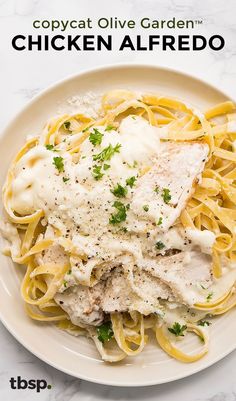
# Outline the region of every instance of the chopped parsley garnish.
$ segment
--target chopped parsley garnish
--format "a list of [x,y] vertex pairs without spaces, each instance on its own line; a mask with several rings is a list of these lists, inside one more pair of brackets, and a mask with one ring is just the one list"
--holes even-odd
[[105,130],[106,131],[116,130],[116,127],[112,126],[113,125],[108,125]]
[[104,163],[103,168],[105,171],[109,169],[111,166],[109,164],[105,164]]
[[144,205],[143,208],[143,209],[146,213],[147,211],[148,213],[149,207],[148,205]]
[[130,188],[133,188],[134,184],[135,184],[136,178],[137,177],[133,176],[127,179],[126,180],[126,185],[130,186]]
[[126,187],[124,187],[118,183],[117,184],[111,192],[117,197],[122,198],[120,197],[124,197],[126,196],[128,191]]
[[117,144],[113,147],[110,143],[109,146],[105,148],[99,153],[93,156],[93,160],[95,161],[99,161],[101,162],[105,161],[110,160],[112,156],[116,153],[119,153],[120,151],[121,144]]
[[157,195],[159,192],[159,187],[157,185],[154,190],[154,193],[155,191]]
[[54,150],[54,145],[50,144],[49,144],[45,145],[45,146],[47,150]]
[[70,125],[72,124],[68,121],[64,122],[63,126],[64,124],[64,129],[66,130],[70,130]]
[[188,328],[186,327],[188,326],[184,325],[179,324],[181,323],[175,322],[171,328],[168,328],[168,331],[175,335],[176,337],[180,336],[184,336],[184,331]]
[[68,270],[67,274],[71,274],[72,272],[71,268],[70,270]]
[[100,145],[102,141],[103,135],[98,129],[94,128],[92,133],[89,136],[89,141],[95,146]]
[[64,162],[62,157],[54,157],[53,159],[53,163],[59,172],[63,172],[64,170]]
[[169,203],[171,199],[170,190],[166,188],[163,188],[162,195],[161,195],[165,203],[167,204]]
[[97,181],[100,180],[103,176],[104,174],[101,172],[102,166],[94,165],[93,167],[92,174],[96,181],[97,179]]
[[158,250],[162,250],[165,246],[163,242],[159,241],[157,242],[156,242],[155,246]]
[[212,292],[208,294],[206,298],[207,302],[211,302],[209,301],[211,300],[213,296],[213,292]]
[[63,281],[64,287],[67,287],[67,281],[65,280]]
[[103,344],[105,341],[109,341],[113,338],[114,334],[112,327],[112,323],[109,321],[104,323],[101,326],[97,327],[97,333],[99,341],[101,341]]
[[198,325],[205,327],[203,326],[209,326],[211,323],[210,322],[205,320],[204,322],[204,320],[200,320],[198,323]]
[[115,201],[113,204],[113,208],[114,206],[117,210],[117,213],[111,215],[110,220],[109,218],[109,223],[114,225],[119,223],[125,221],[127,216],[126,212],[128,209],[128,205],[126,206],[122,203],[118,201]]
[[65,183],[69,181],[70,179],[71,178],[63,177],[63,182]]
[[158,226],[162,224],[163,220],[162,217],[160,217],[157,222],[156,224],[158,225]]
[[203,290],[206,290],[208,288],[204,287],[201,283],[200,285]]

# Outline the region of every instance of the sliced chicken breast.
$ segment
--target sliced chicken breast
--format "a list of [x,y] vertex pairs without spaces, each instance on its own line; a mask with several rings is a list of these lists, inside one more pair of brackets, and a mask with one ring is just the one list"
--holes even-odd
[[109,275],[106,281],[102,280],[93,287],[89,287],[80,285],[76,285],[66,290],[62,293],[57,293],[54,300],[68,313],[72,322],[76,325],[82,326],[87,325],[92,325],[96,326],[101,324],[104,318],[104,313],[119,312],[138,311],[145,315],[152,313],[159,313],[161,308],[158,300],[162,299],[174,301],[174,297],[169,287],[157,278],[144,271],[135,271],[134,276],[133,288],[130,284],[124,273],[122,268],[115,268]]
[[194,184],[197,180],[200,173],[203,171],[209,148],[207,144],[194,142],[190,143],[184,142],[168,142],[162,144],[162,150],[159,154],[156,162],[153,168],[142,177],[134,190],[133,197],[130,208],[137,216],[137,219],[141,219],[150,220],[157,224],[159,228],[165,231],[175,222],[184,208],[188,199],[192,194],[194,190]]
[[103,296],[105,283],[104,281],[100,281],[98,284],[93,287],[78,285],[71,287],[62,293],[57,293],[54,298],[58,305],[69,314],[71,320],[73,324],[78,325],[82,327],[85,325],[92,325],[96,326],[101,324],[104,318],[104,314],[101,308],[101,300]]
[[212,282],[211,266],[212,260],[209,255],[193,251],[195,252],[183,252],[167,257],[159,257],[157,261],[151,260],[143,262],[143,269],[169,286],[176,297],[181,303],[191,306],[198,302],[206,302],[208,293],[207,288],[211,286]]
[[173,294],[168,286],[157,278],[144,271],[135,271],[133,277],[133,285],[131,286],[129,281],[125,275],[122,269],[115,269],[107,280],[106,288],[102,300],[102,308],[106,313],[115,312],[138,311],[145,315],[152,313],[159,312],[161,308],[159,301],[160,299],[167,300],[174,300]]
[[104,279],[99,281],[94,287],[90,287],[79,285],[75,285],[69,288],[62,293],[57,293],[54,300],[68,313],[73,323],[81,326],[88,325],[92,325],[96,326],[101,324],[104,318],[104,313],[138,311],[145,315],[152,313],[162,313],[162,308],[160,300],[184,304],[191,307],[198,302],[207,302],[208,288],[212,285],[211,264],[212,260],[209,255],[193,251],[189,252],[185,251],[171,256],[161,256],[156,259],[143,260],[141,269],[135,268],[133,272],[133,280],[124,273],[123,267],[117,267],[110,272],[104,275]]

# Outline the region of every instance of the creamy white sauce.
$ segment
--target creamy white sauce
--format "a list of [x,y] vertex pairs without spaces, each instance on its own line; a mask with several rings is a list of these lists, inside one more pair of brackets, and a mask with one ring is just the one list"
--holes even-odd
[[215,241],[215,234],[209,230],[205,230],[203,231],[195,229],[188,228],[185,230],[187,238],[191,241],[191,243],[195,246],[199,246],[200,249],[203,253],[210,254],[212,253],[212,247]]
[[[142,217],[145,197],[139,200],[141,212],[136,216],[138,208],[133,203],[127,212],[127,222],[114,226],[108,223],[111,215],[116,213],[117,209],[112,206],[116,199],[126,205],[130,203],[133,195],[134,189],[127,186],[128,193],[125,198],[116,198],[111,191],[117,183],[126,186],[126,179],[133,177],[139,179],[140,171],[155,164],[159,153],[163,151],[160,141],[160,129],[152,126],[142,117],[130,116],[122,120],[118,130],[106,131],[104,127],[97,127],[103,135],[102,144],[95,146],[87,139],[81,145],[80,159],[78,163],[74,163],[70,154],[62,150],[60,153],[48,150],[42,145],[38,145],[27,152],[16,165],[15,176],[12,186],[11,208],[21,215],[29,214],[39,209],[43,209],[45,213],[44,224],[48,221],[49,225],[59,229],[63,236],[70,238],[76,247],[79,254],[85,254],[90,257],[109,261],[115,259],[124,252],[131,253],[137,261],[147,253],[156,256],[157,252],[155,244],[158,239],[161,228],[155,225],[152,220],[143,222]],[[99,153],[109,145],[115,146],[121,144],[119,151],[106,163],[111,166],[108,170],[102,171],[104,175],[101,180],[96,181],[93,176],[93,166],[100,163],[93,160],[93,156]],[[59,172],[54,164],[54,157],[63,156],[64,172]],[[172,232],[165,249],[175,247],[175,241]],[[123,227],[131,229],[131,233],[126,234],[119,229]],[[199,236],[204,234],[200,234],[191,241],[199,245]],[[152,212],[152,204],[147,215],[150,216]],[[176,246],[177,249],[183,249],[184,245]],[[63,179],[70,179],[64,183]],[[174,194],[172,196],[174,202]]]
[[[10,200],[10,204],[13,210],[21,215],[29,214],[39,209],[43,209],[45,213],[44,223],[59,229],[63,235],[71,239],[73,243],[77,246],[78,252],[93,257],[109,259],[115,259],[117,255],[126,252],[134,254],[136,258],[142,257],[142,242],[146,237],[146,232],[142,234],[144,238],[137,238],[133,241],[119,229],[124,225],[112,226],[109,222],[109,218],[118,211],[112,206],[115,200],[128,204],[131,200],[133,189],[127,186],[128,192],[125,199],[116,198],[110,191],[119,183],[126,187],[126,179],[132,177],[137,178],[142,168],[153,164],[160,148],[160,141],[157,128],[151,126],[147,121],[140,117],[133,118],[130,116],[123,120],[118,131],[105,131],[104,127],[97,127],[104,136],[101,145],[95,146],[87,139],[81,144],[81,157],[79,163],[74,163],[71,156],[68,152],[55,152],[47,149],[42,145],[38,145],[27,152],[15,166],[15,177],[12,184],[12,196]],[[115,153],[107,163],[111,166],[107,171],[103,171],[104,175],[102,180],[96,181],[92,174],[93,165],[100,163],[93,161],[93,156],[111,144],[112,146],[121,145],[119,153]],[[64,172],[58,172],[54,164],[54,157],[63,156]],[[126,211],[130,221],[137,219],[131,211]],[[153,247],[153,238],[148,245],[144,243],[144,247]],[[65,183],[62,179],[70,179]]]
[[6,254],[10,253],[13,257],[17,257],[20,255],[21,241],[17,230],[16,227],[11,224],[7,222],[0,221],[0,231],[3,236],[7,241],[3,248],[3,252]]
[[212,247],[214,243],[215,239],[215,234],[212,232],[207,230],[201,231],[197,229],[188,228],[184,229],[183,227],[179,226],[175,226],[166,232],[158,234],[158,240],[162,242],[166,246],[163,249],[163,255],[167,249],[175,249],[183,251],[197,249],[204,253],[208,254],[212,254]]
[[[209,255],[216,236],[207,230],[203,231],[176,227],[164,232],[161,226],[155,225],[150,217],[156,216],[155,205],[150,204],[150,208],[147,214],[143,208],[146,194],[142,195],[136,203],[132,203],[134,189],[127,186],[128,191],[125,198],[116,198],[111,191],[117,183],[126,186],[126,178],[135,177],[138,181],[144,168],[152,168],[162,150],[162,145],[160,141],[166,134],[165,130],[152,126],[141,117],[136,117],[129,116],[122,121],[118,130],[106,131],[104,127],[97,127],[103,136],[101,145],[95,146],[87,139],[81,145],[81,155],[78,163],[74,163],[71,155],[63,150],[63,143],[60,153],[48,150],[41,144],[28,151],[15,166],[15,177],[12,184],[12,196],[10,202],[12,208],[21,215],[29,214],[39,209],[43,209],[45,214],[44,225],[48,223],[47,238],[54,237],[54,231],[52,227],[59,229],[64,237],[70,239],[79,256],[85,254],[90,258],[85,266],[75,254],[70,259],[72,272],[66,274],[67,287],[73,286],[76,282],[85,283],[95,265],[105,263],[111,265],[111,260],[120,263],[123,254],[131,255],[137,265],[142,265],[141,261],[148,257],[154,257],[171,249],[190,252],[195,249]],[[114,154],[110,161],[104,161],[111,166],[107,171],[102,170],[103,175],[102,180],[96,181],[93,176],[93,166],[100,163],[93,160],[93,156],[99,153],[109,145],[115,146],[121,144],[119,152]],[[127,216],[127,221],[116,226],[109,224],[109,218],[118,211],[113,206],[114,201],[119,201],[126,205],[131,204],[130,208],[126,210]],[[53,250],[45,252],[45,262],[69,261],[62,252],[59,241]],[[16,229],[4,227],[5,234],[12,244],[12,253],[16,255],[19,251],[20,244]],[[204,299],[205,295],[200,288],[185,289],[186,295],[185,299]],[[54,164],[54,157],[63,157],[64,171],[59,173]],[[225,279],[226,285],[219,282],[220,290],[214,289],[214,293],[222,292],[230,279]],[[183,264],[192,264],[190,254],[187,253]],[[161,251],[155,247],[159,240],[165,245]],[[127,233],[122,231],[122,227],[130,229]],[[63,179],[70,179],[64,183]]]

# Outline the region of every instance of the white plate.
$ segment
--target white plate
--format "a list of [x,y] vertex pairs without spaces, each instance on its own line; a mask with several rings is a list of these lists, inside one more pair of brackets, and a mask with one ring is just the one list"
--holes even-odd
[[[153,343],[149,344],[139,356],[127,359],[117,364],[109,365],[101,360],[92,342],[85,338],[77,338],[58,330],[53,325],[38,323],[29,319],[25,313],[19,290],[22,270],[22,266],[15,266],[8,257],[0,255],[0,316],[3,323],[19,342],[24,345],[27,349],[47,363],[73,376],[94,382],[119,386],[140,386],[158,384],[186,377],[211,365],[228,354],[236,348],[236,309],[214,322],[211,327],[211,340],[209,353],[201,360],[192,364],[181,363],[169,357]],[[226,95],[209,85],[199,80],[175,71],[150,66],[120,65],[102,68],[77,75],[63,81],[53,86],[32,100],[6,129],[1,138],[0,145],[1,150],[0,167],[0,184],[3,183],[10,161],[20,147],[24,142],[26,135],[40,131],[47,118],[56,114],[68,98],[74,95],[82,95],[89,91],[101,93],[113,88],[122,88],[141,91],[149,91],[179,97],[192,103],[203,110],[208,107],[227,99]],[[190,337],[185,349],[191,352],[192,348],[200,347],[200,343],[195,343]]]

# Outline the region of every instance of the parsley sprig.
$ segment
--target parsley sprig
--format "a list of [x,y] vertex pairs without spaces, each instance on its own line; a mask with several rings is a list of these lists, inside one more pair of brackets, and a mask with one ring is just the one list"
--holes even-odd
[[[94,165],[93,167],[92,174],[93,176],[96,180],[100,180],[104,175],[101,170],[103,169],[105,171],[109,169],[111,167],[110,164],[104,163],[105,161],[109,161],[111,158],[115,153],[119,153],[120,151],[121,144],[117,144],[113,147],[110,143],[106,148],[103,149],[100,153],[93,155],[93,160],[98,162],[99,163],[104,164],[102,165]],[[90,134],[90,138],[89,136],[91,142],[95,144],[100,144],[102,140],[101,133],[97,130],[98,131],[93,133],[95,134]]]
[[126,213],[129,208],[129,205],[125,205],[121,202],[119,201],[115,201],[112,206],[117,209],[117,213],[111,215],[110,220],[109,218],[109,223],[115,225],[120,223],[126,220],[127,214],[128,213]]
[[188,328],[186,327],[188,326],[184,325],[179,324],[181,323],[175,322],[171,328],[168,328],[168,331],[173,334],[177,337],[180,336],[184,336],[184,331]]
[[163,188],[162,194],[161,195],[165,203],[167,204],[169,203],[171,199],[170,190],[167,188]]
[[96,128],[94,128],[92,133],[90,133],[89,137],[89,141],[95,146],[100,145],[102,141],[102,139],[104,135]]
[[109,321],[102,324],[102,325],[97,327],[97,331],[99,342],[100,340],[103,344],[105,341],[109,341],[113,338],[114,334],[112,327],[112,323]]
[[126,179],[126,185],[130,186],[130,188],[133,188],[134,184],[135,184],[136,178],[137,177],[133,176],[131,177]]
[[54,157],[53,159],[53,163],[59,172],[59,173],[64,172],[64,161],[62,157]]
[[93,166],[92,174],[95,179],[96,180],[98,181],[99,180],[105,175],[101,172],[102,166],[96,165]]
[[[128,190],[127,186],[133,187],[136,180],[136,177],[134,176],[127,179],[126,180],[126,186],[122,186],[121,184],[117,183],[117,185],[111,191],[115,196],[121,198],[126,196],[128,192]],[[104,164],[104,168],[105,170],[105,166]]]
[[207,302],[211,302],[209,301],[211,300],[213,296],[213,292],[210,292],[207,296],[206,298]]
[[114,154],[120,152],[121,144],[117,143],[114,147],[110,144],[99,153],[93,156],[93,160],[96,161],[102,162],[105,161],[109,161]]
[[161,250],[164,248],[165,248],[165,246],[163,242],[159,241],[158,242],[157,241],[155,245],[156,249]]
[[52,151],[57,152],[57,151],[54,146],[55,145],[50,144],[46,144],[48,145],[45,145],[46,149]]
[[126,196],[128,191],[126,187],[124,187],[118,183],[117,184],[111,191],[115,196],[121,198]]

